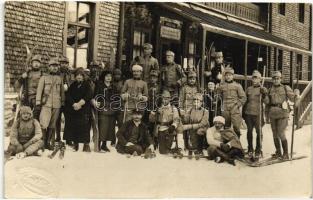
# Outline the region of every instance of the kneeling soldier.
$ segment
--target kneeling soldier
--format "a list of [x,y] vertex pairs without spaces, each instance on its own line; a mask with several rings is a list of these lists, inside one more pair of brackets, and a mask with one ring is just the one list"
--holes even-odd
[[29,156],[37,154],[41,154],[41,148],[43,147],[42,134],[41,128],[39,122],[33,118],[31,108],[27,106],[22,106],[20,109],[20,113],[18,118],[14,123],[12,127],[10,138],[10,144],[8,148],[7,153],[10,157],[15,155],[19,158],[23,158]]
[[224,117],[218,116],[213,119],[214,127],[208,128],[206,135],[209,146],[208,151],[208,155],[210,159],[214,159],[216,163],[222,163],[220,162],[226,161],[231,164],[236,165],[234,161],[236,157],[238,157],[242,158],[244,154],[243,153],[243,149],[242,147],[239,139],[232,129],[224,129],[225,121]]
[[196,151],[194,153],[196,156],[203,155],[202,149],[203,149],[204,140],[206,129],[208,128],[209,122],[208,120],[209,116],[208,110],[202,107],[203,100],[203,96],[201,93],[197,93],[194,97],[193,104],[193,106],[188,112],[184,114],[181,112],[182,116],[183,130],[187,132],[186,137],[187,135],[187,145],[188,144],[187,148],[189,151],[189,156],[192,156],[192,151]]
[[121,127],[118,131],[117,134],[118,141],[116,146],[117,152],[124,154],[124,153],[136,156],[136,155],[140,155],[145,152],[145,154],[147,154],[152,153],[153,145],[153,141],[149,133],[148,128],[143,122],[142,124],[142,118],[143,114],[142,111],[136,110],[136,109],[132,111],[132,120],[126,121]]
[[[179,132],[177,128],[178,128],[180,121],[178,111],[176,107],[170,104],[171,98],[170,92],[166,90],[162,92],[162,104],[160,108],[158,109],[156,113],[155,112],[151,112],[149,117],[151,122],[155,122],[156,120],[156,124],[154,134],[157,136],[159,145],[159,152],[162,154],[167,154],[173,151],[171,148],[174,143],[173,144],[174,138],[175,134],[176,135],[176,139],[177,141],[178,132]],[[181,154],[179,148],[178,150],[178,146],[173,153]]]

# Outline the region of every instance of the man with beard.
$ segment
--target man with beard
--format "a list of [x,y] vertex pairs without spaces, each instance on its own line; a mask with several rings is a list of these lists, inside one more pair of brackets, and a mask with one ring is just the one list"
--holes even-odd
[[41,148],[43,147],[42,134],[41,128],[39,122],[35,119],[33,119],[31,108],[27,106],[21,106],[20,109],[19,116],[12,126],[10,137],[10,144],[6,153],[8,156],[12,156],[16,155],[17,158],[23,158],[27,156],[36,155],[40,155],[42,152]]
[[149,133],[148,128],[142,121],[142,118],[143,114],[141,110],[135,109],[136,110],[132,110],[132,120],[130,120],[124,123],[120,129],[118,130],[117,135],[118,140],[116,148],[118,153],[125,154],[129,154],[135,156],[140,155],[145,152],[146,156],[151,153],[152,153],[153,147],[153,141]]
[[216,116],[213,121],[214,122],[214,126],[208,129],[206,135],[207,141],[209,145],[208,151],[208,155],[209,159],[215,160],[215,162],[220,163],[224,161],[226,161],[230,164],[235,165],[235,158],[238,157],[242,158],[243,156],[243,149],[242,147],[239,139],[232,129],[224,129],[225,121],[225,119],[221,116]]
[[49,61],[49,74],[45,75],[40,78],[37,90],[36,99],[36,106],[42,106],[39,119],[40,119],[40,123],[42,130],[43,138],[46,149],[52,149],[54,145],[55,139],[54,128],[55,130],[56,121],[59,116],[60,108],[64,103],[65,95],[63,85],[63,81],[59,73],[60,64],[58,58],[51,58]]
[[22,85],[24,87],[23,88],[21,100],[21,104],[23,105],[30,106],[32,110],[33,108],[34,110],[33,115],[35,119],[39,120],[40,108],[41,107],[36,106],[36,96],[37,88],[39,81],[39,80],[43,73],[42,73],[41,69],[42,65],[41,56],[39,55],[34,55],[31,60],[31,69],[23,73],[20,79],[17,80],[15,84],[15,88],[18,90]]

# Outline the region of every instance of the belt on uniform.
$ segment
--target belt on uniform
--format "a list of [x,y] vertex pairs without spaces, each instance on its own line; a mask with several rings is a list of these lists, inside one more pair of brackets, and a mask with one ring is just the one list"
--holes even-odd
[[277,107],[282,108],[282,104],[270,104],[271,107]]

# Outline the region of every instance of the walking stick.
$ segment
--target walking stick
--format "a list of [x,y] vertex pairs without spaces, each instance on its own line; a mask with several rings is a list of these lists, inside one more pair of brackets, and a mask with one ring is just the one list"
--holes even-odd
[[[260,113],[259,114],[259,128],[260,134],[259,138],[260,148],[261,157],[263,158],[262,145],[263,138],[262,127],[262,121],[263,113],[263,109],[262,96],[260,91],[259,103],[260,101],[259,109]],[[265,80],[266,67],[264,64],[263,71],[263,79],[261,85],[261,87],[263,87]]]
[[[291,161],[293,158],[293,154],[294,138],[295,127],[296,119],[296,105],[295,107],[296,100],[296,96],[295,94],[294,99],[293,112],[293,116],[292,131],[291,146],[291,156],[290,154]],[[296,73],[297,77],[296,87],[298,87],[295,89],[298,89],[299,83],[298,85],[299,81],[299,68]],[[294,90],[294,84],[292,85],[293,87]]]
[[128,109],[128,96],[125,102],[124,110],[123,117],[123,123],[125,123],[126,117],[126,113]]

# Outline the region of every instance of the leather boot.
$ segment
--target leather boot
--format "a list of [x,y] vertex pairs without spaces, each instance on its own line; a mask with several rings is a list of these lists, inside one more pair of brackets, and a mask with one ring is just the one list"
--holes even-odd
[[283,155],[282,158],[285,160],[289,160],[288,148],[288,144],[287,140],[282,140]]
[[48,128],[47,135],[47,146],[49,150],[53,150],[55,143],[55,129],[51,128]]
[[83,152],[91,152],[90,147],[88,143],[84,143],[83,150]]
[[272,155],[272,157],[276,159],[282,156],[281,151],[280,139],[278,138],[274,138],[274,143],[276,150],[275,154]]

